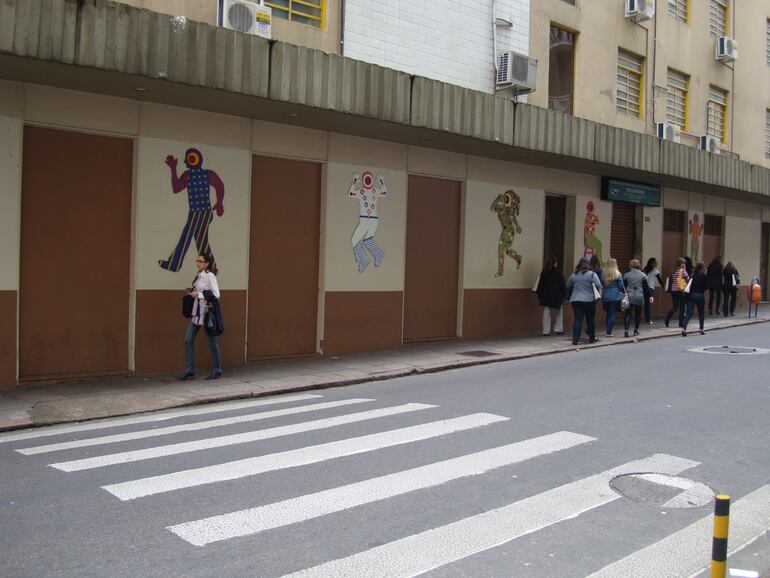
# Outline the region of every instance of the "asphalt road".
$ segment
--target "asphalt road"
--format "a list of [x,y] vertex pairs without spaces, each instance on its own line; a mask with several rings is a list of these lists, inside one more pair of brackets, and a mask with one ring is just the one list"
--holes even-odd
[[496,576],[547,577],[692,575],[710,560],[712,495],[718,491],[732,496],[731,548],[759,538],[729,559],[729,566],[770,575],[767,529],[770,524],[770,355],[708,354],[690,352],[688,348],[723,345],[770,348],[770,325],[759,325],[682,338],[670,338],[574,352],[375,383],[82,424],[0,435],[0,575],[4,577],[133,576],[390,576]]

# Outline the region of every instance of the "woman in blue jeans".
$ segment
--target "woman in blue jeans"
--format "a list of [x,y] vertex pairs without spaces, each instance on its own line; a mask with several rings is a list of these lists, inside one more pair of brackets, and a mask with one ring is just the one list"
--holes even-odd
[[701,260],[695,267],[690,284],[689,290],[686,294],[686,300],[685,305],[686,309],[682,329],[682,336],[687,336],[687,327],[692,315],[694,309],[697,305],[699,322],[700,333],[704,335],[705,301],[705,292],[708,286],[708,279],[705,265]]
[[[194,343],[198,333],[204,324],[205,316],[208,307],[204,295],[204,291],[209,291],[219,300],[220,292],[216,276],[217,271],[212,259],[209,255],[199,255],[196,260],[198,271],[189,294],[194,300],[191,320],[186,332],[184,340],[186,364],[184,372],[176,377],[181,380],[188,380],[193,378],[195,373],[195,358]],[[222,375],[221,358],[219,344],[216,336],[210,335],[204,330],[212,358],[212,369],[210,375],[204,378],[208,380],[218,379]]]
[[589,342],[593,343],[597,340],[595,336],[595,327],[594,323],[596,304],[596,298],[594,292],[594,288],[601,293],[602,285],[596,274],[591,270],[587,259],[581,258],[574,272],[567,281],[567,291],[574,311],[573,336],[572,345],[578,345],[583,321],[585,317],[589,338]]
[[618,268],[616,259],[609,258],[604,269],[603,278],[602,302],[606,313],[606,335],[611,337],[617,312],[621,302],[625,288],[624,282],[621,274]]

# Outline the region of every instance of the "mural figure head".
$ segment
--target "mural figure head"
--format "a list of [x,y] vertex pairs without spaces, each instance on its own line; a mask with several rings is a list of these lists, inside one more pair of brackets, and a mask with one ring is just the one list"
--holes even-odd
[[586,206],[586,209],[588,213],[592,213],[594,210],[594,205],[592,201],[589,201]]
[[188,169],[192,169],[201,168],[203,161],[203,155],[197,148],[191,148],[186,151],[185,156],[185,164]]

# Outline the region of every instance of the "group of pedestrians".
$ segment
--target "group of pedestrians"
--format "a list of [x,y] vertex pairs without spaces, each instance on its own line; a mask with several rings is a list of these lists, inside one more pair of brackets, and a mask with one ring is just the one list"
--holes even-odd
[[594,256],[589,260],[582,257],[566,282],[555,257],[548,258],[539,278],[536,290],[540,304],[543,308],[542,331],[544,335],[551,335],[551,321],[554,316],[553,333],[563,335],[563,304],[566,299],[571,303],[574,313],[572,344],[577,346],[585,323],[590,344],[597,341],[595,324],[596,304],[600,299],[605,312],[606,336],[612,336],[618,311],[624,311],[624,337],[629,337],[630,324],[633,320],[633,335],[638,336],[643,311],[646,324],[653,324],[651,308],[656,288],[660,286],[671,294],[672,305],[665,318],[665,324],[668,328],[672,317],[677,311],[683,336],[687,336],[687,327],[697,307],[700,333],[704,333],[705,293],[709,290],[709,315],[719,314],[720,305],[724,316],[733,315],[740,281],[737,270],[732,262],[722,266],[720,257],[716,257],[707,268],[702,261],[693,266],[689,257],[679,258],[674,269],[664,283],[656,258],[650,258],[643,269],[639,260],[633,258],[629,263],[629,271],[622,276],[615,258],[610,258],[603,267],[598,258]]

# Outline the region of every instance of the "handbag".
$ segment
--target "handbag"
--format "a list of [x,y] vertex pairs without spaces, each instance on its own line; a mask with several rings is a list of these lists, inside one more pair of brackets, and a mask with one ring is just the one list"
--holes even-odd
[[692,281],[692,279],[690,279],[687,284],[684,290],[684,293],[690,293],[691,289]]
[[628,310],[630,306],[630,301],[627,293],[625,292],[624,291],[620,304],[621,309],[624,311]]
[[666,277],[665,285],[664,290],[665,292],[669,292],[670,290],[670,281],[671,283],[670,277]]
[[182,313],[185,318],[191,318],[193,309],[194,299],[191,295],[188,294],[182,297]]
[[540,279],[540,275],[539,275],[536,280],[531,290],[536,293],[538,292],[539,285]]
[[597,289],[595,285],[592,284],[595,300],[600,300],[602,296],[598,289]]
[[737,274],[732,274],[732,286],[735,287],[739,285],[739,280],[736,275]]

